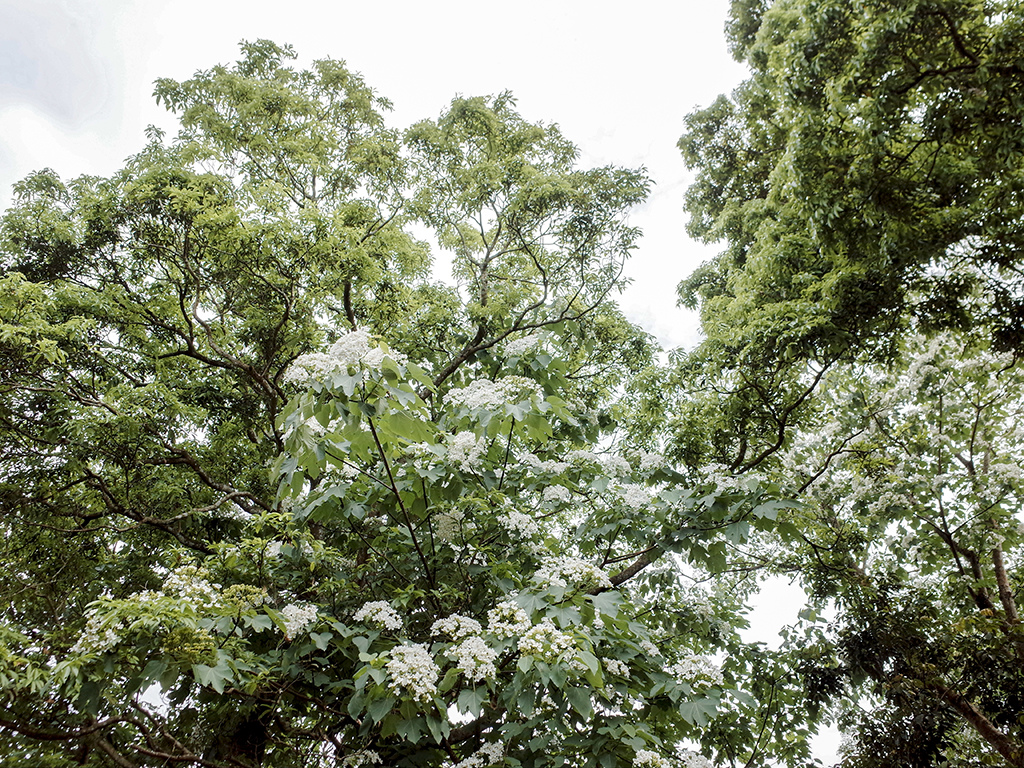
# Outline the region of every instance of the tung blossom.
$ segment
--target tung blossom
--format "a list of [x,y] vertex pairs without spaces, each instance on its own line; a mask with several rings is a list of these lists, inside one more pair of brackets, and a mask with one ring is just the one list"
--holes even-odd
[[352,620],[365,622],[383,629],[398,630],[402,629],[402,620],[398,613],[389,603],[382,601],[373,601],[365,603],[354,615]]
[[500,639],[520,637],[530,630],[531,626],[529,615],[513,601],[503,601],[487,613],[488,629],[491,634]]
[[497,657],[497,652],[488,646],[480,636],[472,636],[467,638],[448,652],[456,661],[456,668],[465,674],[466,678],[471,681],[477,681],[487,679],[493,679],[497,674],[494,662]]
[[388,689],[397,694],[409,693],[414,700],[427,704],[437,693],[437,680],[440,670],[423,644],[403,644],[392,649],[390,658],[385,667],[391,678]]
[[514,404],[533,397],[540,397],[542,393],[538,384],[531,379],[520,376],[508,376],[496,381],[485,379],[476,379],[464,388],[455,388],[448,392],[447,399],[450,403],[474,410],[499,408],[506,404]]
[[478,438],[473,432],[464,431],[448,438],[448,457],[451,462],[457,465],[463,470],[470,471],[479,467],[481,456],[486,452],[487,446],[486,440],[482,437]]
[[613,586],[607,574],[598,567],[579,558],[565,556],[547,558],[534,575],[534,580],[546,587],[556,586],[560,587],[575,586],[580,589],[609,588]]
[[705,657],[691,655],[670,666],[665,670],[669,675],[680,681],[700,685],[722,686],[723,682],[723,675],[720,667]]
[[295,359],[284,375],[284,381],[305,384],[320,381],[339,371],[346,371],[351,367],[365,366],[370,369],[380,369],[385,356],[403,365],[407,359],[399,353],[385,350],[373,341],[369,333],[363,330],[356,330],[343,335],[332,345],[328,353],[312,353],[301,355]]
[[482,630],[481,624],[473,618],[457,614],[453,614],[445,618],[435,621],[431,628],[432,635],[442,634],[457,640],[473,635],[479,635]]
[[523,655],[531,655],[550,663],[556,663],[566,657],[576,658],[577,648],[575,640],[572,635],[563,632],[556,627],[550,618],[544,618],[540,623],[530,628],[518,642],[518,648]]
[[288,604],[280,611],[285,624],[284,633],[288,639],[293,639],[301,633],[305,631],[316,621],[318,615],[317,606],[310,604]]

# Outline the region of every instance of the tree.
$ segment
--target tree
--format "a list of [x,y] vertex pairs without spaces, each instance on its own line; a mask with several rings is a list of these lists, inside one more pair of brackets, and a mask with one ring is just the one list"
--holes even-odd
[[[818,605],[832,599],[837,617],[825,631],[811,633],[819,655],[813,669],[832,674],[833,689],[825,699],[846,699],[846,711],[839,717],[858,736],[847,755],[851,765],[886,765],[897,759],[914,764],[977,764],[977,760],[1018,766],[1024,754],[1021,654],[1024,648],[1017,598],[1021,585],[1020,558],[1024,546],[1020,462],[1024,448],[1017,422],[1024,405],[1021,372],[1008,355],[995,356],[970,341],[946,333],[928,341],[914,338],[891,370],[864,369],[834,373],[817,396],[827,403],[818,429],[805,432],[785,455],[786,472],[802,486],[808,505],[803,541],[779,559],[781,567],[801,572]],[[875,698],[880,704],[867,710],[852,704],[860,695]]]
[[734,54],[750,65],[753,74],[732,96],[690,116],[680,144],[685,160],[699,172],[687,195],[691,235],[709,241],[726,240],[727,249],[681,285],[682,301],[701,308],[707,340],[691,360],[694,370],[730,371],[723,384],[735,390],[734,405],[713,421],[726,433],[744,436],[719,452],[720,462],[747,469],[783,444],[781,436],[805,408],[810,384],[822,370],[866,352],[884,359],[907,326],[973,328],[988,337],[996,350],[1020,350],[1020,222],[1022,138],[1018,130],[1024,108],[1024,72],[1021,67],[1022,17],[1014,4],[991,2],[840,3],[793,0],[789,2],[735,2],[729,32]]
[[[675,389],[670,453],[696,469],[714,460],[738,476],[756,472],[790,484],[807,506],[787,516],[775,535],[763,537],[734,565],[798,574],[811,595],[837,612],[829,632],[811,620],[791,638],[813,721],[826,703],[846,702],[841,719],[858,738],[845,760],[849,765],[1021,763],[1019,574],[1019,441],[1002,427],[1019,410],[1021,158],[1020,118],[1024,102],[1020,10],[1014,3],[935,1],[906,2],[734,1],[728,33],[736,56],[751,66],[751,76],[732,96],[690,116],[679,148],[699,175],[687,195],[691,234],[727,247],[680,286],[681,301],[700,308],[706,338],[694,352],[677,354],[674,368],[651,376]],[[654,412],[649,392],[639,391],[630,407],[648,421]]]
[[[245,45],[239,63],[156,84],[156,96],[181,116],[182,132],[169,144],[159,134],[115,176],[63,182],[50,170],[21,181],[3,223],[0,317],[0,495],[3,501],[0,752],[24,764],[258,766],[387,765],[701,765],[696,752],[673,757],[683,738],[698,738],[732,682],[709,657],[728,640],[735,600],[712,604],[679,584],[680,557],[711,570],[721,567],[725,545],[769,524],[783,505],[768,485],[689,484],[656,453],[617,451],[611,415],[619,384],[651,360],[649,337],[625,321],[611,300],[637,233],[622,216],[646,195],[647,179],[638,170],[574,168],[575,148],[552,126],[525,122],[509,97],[456,99],[443,115],[400,134],[383,124],[384,102],[338,60],[292,69],[293,51],[262,41]],[[430,249],[408,233],[411,222],[426,224],[453,255],[457,287],[430,281]]]

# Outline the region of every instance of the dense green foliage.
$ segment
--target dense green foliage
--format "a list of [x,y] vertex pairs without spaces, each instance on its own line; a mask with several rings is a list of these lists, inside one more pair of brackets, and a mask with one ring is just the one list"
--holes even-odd
[[[3,223],[0,319],[0,563],[0,751],[6,764],[147,766],[486,765],[701,765],[704,757],[679,750],[683,739],[702,740],[718,707],[738,718],[755,704],[732,686],[750,661],[737,654],[721,669],[709,656],[736,644],[742,594],[683,585],[681,568],[721,570],[726,546],[770,526],[782,507],[768,485],[689,482],[656,453],[618,450],[612,415],[621,384],[651,362],[654,346],[611,302],[637,234],[623,216],[647,194],[645,174],[620,168],[577,169],[575,148],[553,127],[524,121],[508,95],[456,100],[439,118],[396,133],[381,118],[387,104],[336,60],[295,71],[289,50],[261,41],[246,45],[239,64],[157,84],[157,97],[181,117],[182,132],[169,144],[159,134],[114,177],[64,181],[48,170],[21,181]],[[424,226],[453,259],[454,287],[430,279],[430,248],[411,234]],[[741,730],[697,747],[746,759],[756,742]]]
[[[734,0],[727,35],[752,74],[733,94],[690,116],[679,148],[698,175],[687,196],[691,234],[725,249],[680,286],[681,302],[700,309],[704,341],[660,366],[653,341],[614,306],[638,232],[625,217],[648,193],[642,170],[577,167],[577,149],[553,126],[524,120],[510,95],[455,99],[439,117],[396,131],[384,119],[389,105],[338,60],[292,68],[293,51],[265,41],[244,44],[240,62],[157,84],[156,95],[182,123],[173,141],[151,130],[148,145],[112,177],[63,180],[47,169],[20,181],[0,231],[0,753],[5,765],[166,766],[631,766],[641,768],[809,764],[811,735],[826,721],[845,731],[844,766],[1024,766],[1024,631],[1017,606],[1024,583],[1024,403],[1021,259],[1024,207],[1024,11],[994,0]],[[740,642],[747,601],[762,576],[799,578],[809,601],[779,651]],[[434,278],[432,245],[451,262],[454,285]]]
[[[726,250],[680,285],[682,302],[700,308],[705,341],[651,380],[675,392],[675,406],[664,421],[675,457],[697,469],[715,461],[737,474],[756,472],[786,484],[806,505],[788,519],[800,534],[786,542],[773,535],[744,550],[748,568],[796,574],[812,597],[805,626],[791,636],[788,652],[799,658],[809,720],[836,718],[850,737],[843,759],[850,766],[1024,764],[1023,636],[1017,605],[1022,587],[1021,442],[1021,244],[1024,194],[1024,17],[1018,3],[955,0],[838,3],[831,0],[735,0],[728,32],[734,53],[751,67],[751,76],[733,94],[690,116],[679,148],[699,176],[687,195],[691,233],[707,241],[724,241]],[[640,386],[631,406],[647,422],[658,417],[657,399]],[[826,626],[814,620],[819,612],[835,617]]]

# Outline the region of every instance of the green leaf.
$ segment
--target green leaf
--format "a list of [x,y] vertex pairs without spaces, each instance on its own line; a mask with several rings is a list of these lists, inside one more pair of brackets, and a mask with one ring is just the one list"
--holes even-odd
[[394,697],[388,696],[387,697],[373,700],[367,708],[367,714],[372,718],[374,722],[379,723],[392,709],[396,700]]
[[591,692],[589,688],[576,685],[569,685],[565,691],[572,708],[584,718],[589,718],[593,713],[593,707],[591,699]]

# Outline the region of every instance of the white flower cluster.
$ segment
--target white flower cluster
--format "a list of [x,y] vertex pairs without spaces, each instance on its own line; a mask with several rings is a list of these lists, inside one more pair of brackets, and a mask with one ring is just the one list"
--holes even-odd
[[638,457],[638,467],[641,472],[649,472],[664,466],[666,460],[663,454],[655,452],[640,451]]
[[631,466],[627,460],[619,456],[612,454],[606,454],[601,457],[601,464],[608,473],[614,476],[626,476],[631,474],[632,470]]
[[639,647],[650,657],[662,657],[662,653],[658,647],[655,644],[648,640],[642,640]]
[[643,509],[649,505],[651,501],[650,495],[644,486],[637,484],[624,484],[616,487],[615,491],[625,505],[634,510],[639,510]]
[[318,613],[316,605],[299,603],[287,605],[280,611],[285,624],[284,633],[288,639],[292,639],[309,628],[316,621]]
[[119,621],[110,623],[104,626],[106,617],[90,608],[87,624],[74,646],[70,649],[72,654],[94,653],[98,654],[107,651],[119,642],[121,638],[120,632],[124,629],[123,623]]
[[705,467],[704,472],[707,482],[715,484],[718,492],[743,491],[763,481],[763,477],[757,473],[749,472],[742,474],[734,474],[732,469],[722,464],[714,463]]
[[497,657],[497,652],[488,646],[480,636],[469,636],[458,645],[447,651],[456,661],[456,668],[463,672],[470,681],[477,681],[487,679],[493,679],[496,675],[496,669],[494,662]]
[[372,601],[365,604],[354,614],[353,620],[373,624],[382,629],[398,630],[402,629],[402,621],[400,616],[397,612],[389,603],[382,601]]
[[498,515],[496,519],[501,526],[511,533],[527,539],[531,539],[539,534],[540,528],[536,521],[531,517],[514,509],[508,509]]
[[530,630],[531,624],[528,614],[514,602],[509,600],[500,603],[487,614],[489,632],[499,639],[515,637],[520,637]]
[[547,503],[565,503],[571,500],[571,491],[567,487],[560,485],[550,485],[545,488],[543,494],[543,501]]
[[469,471],[478,467],[480,463],[480,457],[485,453],[487,446],[485,438],[476,436],[473,432],[464,431],[454,435],[448,436],[448,457],[450,461],[458,465],[461,469]]
[[[371,368],[379,368],[385,356],[385,352],[378,345],[373,343],[368,331],[356,330],[341,336],[330,348],[329,354],[343,366],[357,366],[361,364]],[[387,356],[399,363],[405,364],[406,360],[404,356],[399,353],[389,352]]]
[[455,641],[472,635],[479,635],[482,630],[481,624],[473,618],[457,614],[453,614],[445,618],[435,621],[431,628],[431,633],[435,635],[441,634],[449,637]]
[[342,768],[361,768],[361,766],[372,764],[379,764],[382,762],[379,754],[371,750],[362,750],[347,756],[342,760]]
[[506,356],[511,357],[521,356],[535,347],[541,339],[540,334],[533,334],[516,339],[506,343],[504,349]]
[[456,764],[454,768],[487,768],[491,766],[503,763],[504,753],[504,746],[499,742],[491,742],[483,745],[478,751],[468,758]]
[[714,768],[714,764],[707,758],[700,754],[687,750],[681,751],[679,762],[681,768]]
[[631,674],[629,666],[624,662],[618,659],[609,658],[602,660],[604,668],[610,674],[627,679],[631,679]]
[[606,588],[611,588],[612,584],[607,574],[598,567],[579,558],[569,556],[546,558],[534,575],[534,580],[545,587],[557,586],[565,587],[571,584],[581,589]]
[[601,464],[601,460],[599,456],[589,451],[579,450],[574,450],[567,454],[566,459],[573,464]]
[[634,768],[673,768],[671,761],[655,752],[650,750],[637,750],[634,757],[633,764]]
[[472,410],[498,408],[506,404],[517,403],[534,396],[540,397],[542,393],[538,384],[532,380],[521,376],[509,376],[496,381],[485,379],[476,379],[464,388],[453,388],[446,397],[451,404],[468,408]]
[[568,453],[565,459],[574,464],[599,465],[609,474],[617,477],[630,475],[633,469],[627,460],[615,454],[596,454],[590,451],[576,450]]
[[558,461],[552,459],[542,460],[534,454],[529,452],[524,452],[518,456],[518,461],[524,465],[539,472],[550,474],[560,474],[568,469],[572,465],[568,462]]
[[371,369],[379,369],[386,356],[403,365],[407,359],[399,353],[387,352],[372,342],[368,331],[358,330],[344,335],[333,344],[328,353],[312,353],[298,356],[283,377],[285,381],[306,384],[315,381],[321,381],[334,372],[362,365]]
[[723,678],[721,668],[706,657],[691,655],[666,668],[666,672],[671,676],[682,682],[686,682],[701,685],[722,686]]
[[684,591],[686,602],[688,606],[697,616],[706,621],[717,621],[715,614],[715,610],[706,592],[697,587],[692,587]]
[[563,632],[556,627],[550,618],[544,618],[540,623],[530,628],[520,639],[518,643],[518,648],[523,655],[531,655],[553,664],[566,656],[575,659],[577,651],[575,640],[570,634]]
[[[221,585],[209,581],[205,570],[188,564],[168,573],[160,590],[145,590],[134,594],[129,599],[137,605],[153,604],[162,599],[173,598],[179,608],[203,614],[222,600]],[[71,653],[101,653],[110,649],[120,641],[125,628],[123,622],[113,620],[106,614],[90,608],[86,625],[82,634],[71,649]]]
[[207,572],[194,566],[183,566],[173,571],[165,578],[162,590],[164,594],[173,596],[183,603],[193,608],[197,608],[217,603],[220,599],[221,585],[209,582],[205,577]]
[[389,689],[396,693],[408,692],[414,700],[427,703],[438,693],[436,687],[439,669],[423,644],[403,644],[391,649],[391,658],[385,666],[391,678]]

